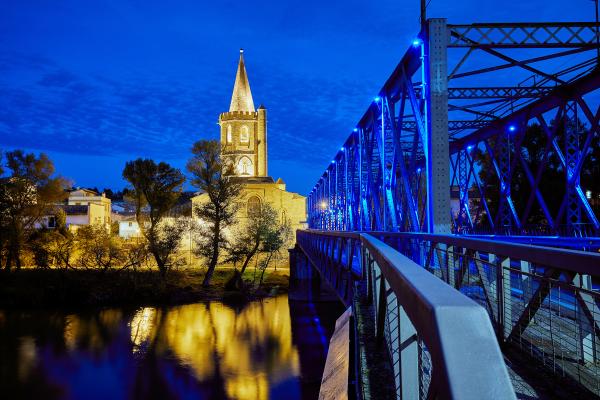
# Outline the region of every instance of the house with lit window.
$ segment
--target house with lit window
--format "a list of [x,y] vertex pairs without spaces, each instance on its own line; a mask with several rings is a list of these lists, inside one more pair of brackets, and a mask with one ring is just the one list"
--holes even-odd
[[132,216],[127,216],[123,218],[118,221],[119,225],[119,236],[125,239],[137,238],[141,236],[141,232],[140,227],[136,219],[135,215],[130,215]]
[[[260,208],[261,204],[268,203],[279,212],[281,219],[289,222],[293,230],[304,228],[306,223],[306,198],[300,194],[287,191],[285,182],[280,178],[276,181],[268,175],[267,138],[267,109],[262,105],[255,109],[244,61],[243,50],[240,50],[240,56],[229,111],[220,114],[219,121],[221,136],[221,157],[224,164],[233,166],[235,177],[243,183],[243,188],[240,198],[241,205],[237,217],[241,221]],[[201,194],[192,198],[192,204],[196,206],[206,200],[206,194]]]
[[[74,233],[79,227],[87,225],[103,225],[109,232],[111,225],[111,200],[103,194],[90,189],[76,188],[69,191],[68,197],[64,203],[56,204],[55,210],[62,209],[65,214],[67,227]],[[42,224],[53,229],[56,225],[56,216],[51,214],[42,219]]]

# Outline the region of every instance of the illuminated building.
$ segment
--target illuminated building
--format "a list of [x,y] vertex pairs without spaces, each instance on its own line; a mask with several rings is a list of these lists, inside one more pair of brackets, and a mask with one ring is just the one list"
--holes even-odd
[[[284,181],[280,178],[275,181],[268,173],[267,140],[267,109],[261,105],[255,110],[242,50],[240,50],[240,57],[229,110],[219,115],[219,119],[221,143],[221,154],[224,164],[232,165],[236,179],[240,179],[243,184],[243,188],[240,199],[241,203],[238,214],[238,219],[242,222],[258,207],[264,203],[268,203],[277,210],[282,220],[288,220],[293,230],[303,228],[306,220],[306,198],[300,194],[287,191]],[[191,199],[194,205],[198,204],[203,201],[204,196],[200,195]]]

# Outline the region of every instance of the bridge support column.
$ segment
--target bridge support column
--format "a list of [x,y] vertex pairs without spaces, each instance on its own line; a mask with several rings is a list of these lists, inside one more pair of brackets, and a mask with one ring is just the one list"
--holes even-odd
[[339,301],[334,291],[328,286],[315,269],[306,256],[297,246],[289,250],[290,270],[290,284],[289,299],[299,301],[324,302],[335,302]]
[[448,107],[447,54],[448,34],[446,19],[438,18],[428,19],[427,36],[425,42],[425,58],[422,63],[425,70],[425,87],[427,95],[427,141],[425,153],[426,157],[427,181],[427,225],[429,233],[449,234],[451,230],[449,207],[450,202],[449,145],[448,122]]

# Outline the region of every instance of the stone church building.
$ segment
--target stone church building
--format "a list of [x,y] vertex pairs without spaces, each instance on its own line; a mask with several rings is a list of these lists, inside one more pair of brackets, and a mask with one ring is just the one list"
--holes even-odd
[[[220,126],[221,154],[222,159],[225,164],[233,165],[236,177],[243,182],[243,189],[240,198],[241,203],[238,213],[238,221],[243,224],[250,213],[259,208],[261,204],[268,203],[278,211],[282,220],[288,220],[293,230],[305,227],[306,217],[306,198],[300,194],[287,191],[285,182],[280,178],[275,181],[268,173],[267,132],[267,109],[262,105],[255,109],[249,82],[244,63],[243,50],[240,50],[240,56],[229,111],[220,114],[218,122]],[[191,199],[194,206],[202,201],[202,194]]]

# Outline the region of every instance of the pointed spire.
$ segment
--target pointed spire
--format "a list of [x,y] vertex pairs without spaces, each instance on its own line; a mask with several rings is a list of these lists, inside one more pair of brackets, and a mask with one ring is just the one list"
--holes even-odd
[[243,55],[243,49],[240,49],[240,57],[236,76],[229,112],[236,111],[254,112],[255,110],[251,92],[249,83],[245,67]]

